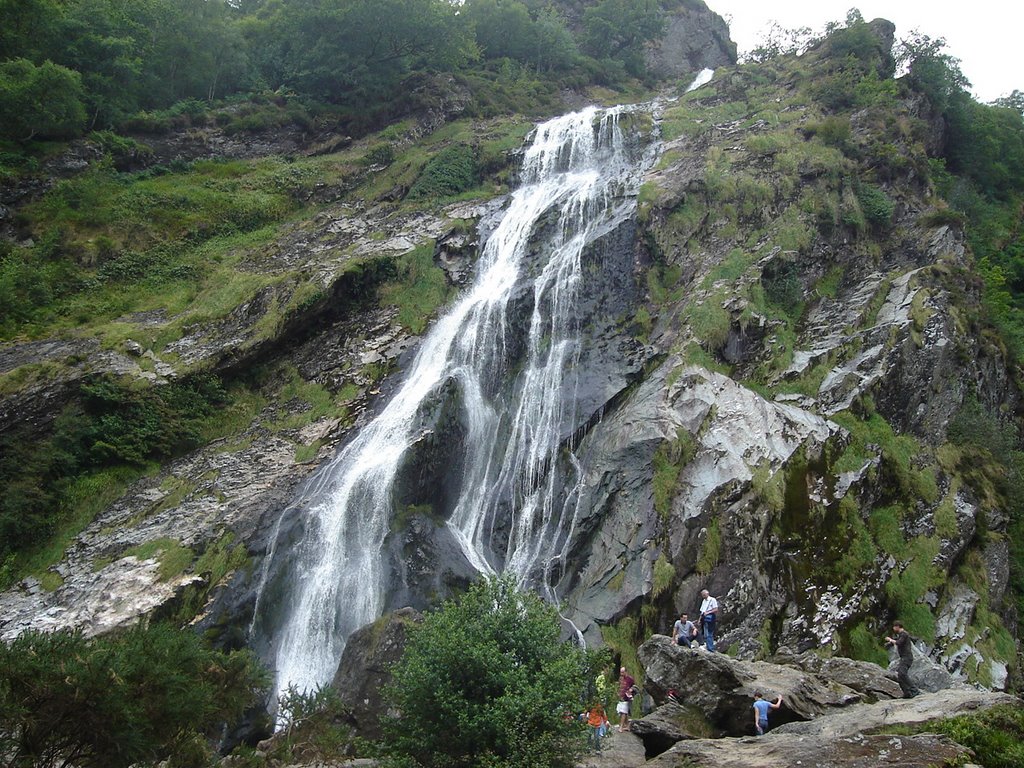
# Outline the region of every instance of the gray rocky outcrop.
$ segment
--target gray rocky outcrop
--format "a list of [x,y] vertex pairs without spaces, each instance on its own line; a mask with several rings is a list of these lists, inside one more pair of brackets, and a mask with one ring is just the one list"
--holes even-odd
[[682,764],[703,768],[879,768],[883,766],[899,766],[903,768],[932,768],[937,765],[955,764],[971,754],[969,750],[944,736],[924,734],[914,736],[872,735],[858,735],[842,739],[814,738],[770,733],[763,737],[681,742],[665,753],[644,764],[650,768],[668,768]]
[[811,651],[793,655],[785,649],[781,649],[769,660],[775,663],[792,666],[814,674],[820,678],[838,683],[862,694],[868,701],[901,698],[902,690],[892,676],[876,664],[842,657],[824,657]]
[[377,739],[381,737],[381,718],[388,713],[384,698],[384,688],[391,679],[390,669],[400,659],[405,646],[407,627],[422,621],[422,614],[410,608],[404,608],[386,615],[377,621],[358,630],[350,636],[331,685],[338,691],[341,702],[348,710],[352,723],[362,738]]
[[[932,735],[894,736],[885,732],[1000,705],[1020,706],[1015,697],[962,686],[902,699],[898,688],[878,666],[848,659],[782,652],[775,658],[786,663],[746,662],[720,654],[675,646],[669,638],[656,635],[643,644],[637,653],[645,669],[645,691],[663,704],[649,715],[632,723],[632,729],[645,743],[649,766],[672,766],[688,760],[692,765],[749,767],[770,766],[869,766],[894,764],[926,767],[969,754],[964,748],[945,737]],[[754,690],[759,690],[769,699],[782,694],[783,706],[770,714],[771,731],[759,739],[752,734],[752,703]],[[671,688],[680,702],[664,699]],[[718,733],[726,738],[707,738],[709,730]]]
[[690,77],[705,69],[714,69],[735,64],[737,59],[737,45],[731,40],[728,26],[723,18],[709,9],[706,4],[698,0],[684,3],[667,14],[665,30],[662,36],[648,45],[645,51],[645,62],[649,72],[660,79],[674,79]]
[[[755,471],[774,473],[798,450],[815,454],[840,434],[839,427],[821,417],[788,404],[772,402],[720,374],[670,360],[655,370],[614,412],[605,417],[580,446],[587,471],[581,517],[576,532],[585,568],[568,576],[574,623],[583,630],[596,631],[595,621],[608,621],[650,590],[654,562],[660,555],[650,545],[660,533],[668,536],[670,560],[680,575],[692,571],[716,509],[723,507],[739,511],[749,503]],[[679,473],[676,494],[664,519],[656,512],[651,487],[652,463],[656,450],[684,440],[693,454]],[[744,551],[725,552],[734,576],[743,576],[750,602],[758,602],[753,593],[763,587],[748,549],[757,549],[756,538],[764,533],[765,521],[746,517],[747,529],[732,539],[743,543]],[[693,583],[684,605],[693,605],[700,587]]]
[[866,699],[862,693],[837,681],[794,667],[762,662],[741,661],[724,654],[677,646],[666,636],[654,635],[639,648],[638,657],[645,668],[645,690],[661,702],[671,688],[675,690],[677,700],[700,711],[711,728],[719,735],[742,735],[751,731],[750,707],[755,692],[760,690],[769,701],[781,694],[785,707],[772,714],[773,725],[796,720],[811,720]]

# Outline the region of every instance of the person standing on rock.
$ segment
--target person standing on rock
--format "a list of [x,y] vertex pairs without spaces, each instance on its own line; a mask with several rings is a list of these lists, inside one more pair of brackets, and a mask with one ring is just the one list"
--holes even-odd
[[604,709],[600,702],[594,702],[589,711],[587,717],[587,721],[590,732],[590,744],[595,752],[601,752],[601,738],[605,733],[607,726],[607,720]]
[[707,589],[703,589],[701,593],[702,598],[701,611],[701,621],[703,628],[705,645],[708,651],[714,652],[716,649],[714,641],[714,636],[715,626],[719,609],[718,601],[712,597]]
[[673,631],[673,642],[681,646],[687,647],[691,647],[691,642],[697,631],[695,625],[688,618],[688,614],[683,612],[674,624]]
[[754,722],[756,734],[760,736],[767,732],[769,726],[768,715],[769,711],[778,710],[782,703],[782,695],[778,696],[775,702],[770,702],[765,699],[761,691],[755,691],[753,704],[754,714]]
[[905,698],[914,698],[919,692],[910,680],[909,671],[913,662],[913,643],[910,635],[905,629],[901,622],[897,621],[893,623],[893,636],[884,638],[887,646],[891,645],[896,647],[899,658],[897,669],[897,676],[898,682]]
[[620,667],[619,692],[619,700],[616,707],[616,710],[620,717],[619,733],[629,731],[629,724],[631,704],[635,693],[635,681],[633,677],[629,675],[625,667]]

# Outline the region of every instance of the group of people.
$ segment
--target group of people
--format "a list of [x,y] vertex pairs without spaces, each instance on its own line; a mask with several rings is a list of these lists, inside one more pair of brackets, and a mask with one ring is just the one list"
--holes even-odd
[[[585,720],[590,731],[590,746],[595,751],[601,751],[601,739],[611,730],[611,725],[608,720],[602,703],[604,688],[606,684],[604,672],[597,678],[598,700],[594,702],[588,711],[580,714],[580,719]],[[629,731],[630,712],[633,700],[638,691],[635,680],[623,665],[619,671],[618,701],[616,707],[616,712],[619,717],[619,732]]]
[[717,599],[711,596],[706,588],[701,593],[702,600],[699,619],[700,628],[688,618],[688,613],[683,612],[673,626],[672,638],[675,643],[688,647],[692,647],[694,642],[699,642],[698,637],[702,637],[703,643],[707,650],[714,652],[716,649],[714,637],[719,605]]

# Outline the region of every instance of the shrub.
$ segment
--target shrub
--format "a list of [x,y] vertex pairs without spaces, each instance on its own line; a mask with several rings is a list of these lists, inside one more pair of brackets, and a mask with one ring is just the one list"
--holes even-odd
[[881,188],[870,184],[861,184],[857,189],[856,194],[866,221],[875,231],[885,231],[892,225],[895,206],[893,202]]
[[432,198],[453,196],[475,187],[479,180],[475,152],[473,148],[467,145],[456,145],[445,149],[429,161],[410,190],[408,195],[410,199]]
[[266,750],[266,759],[273,764],[279,761],[291,764],[299,762],[308,764],[315,759],[325,762],[333,761],[346,752],[353,741],[353,732],[349,723],[350,713],[342,703],[338,691],[328,685],[303,693],[290,686],[278,699],[278,721],[279,729]]
[[519,592],[508,576],[477,582],[458,602],[449,602],[426,616],[423,625],[410,629],[409,641],[385,696],[400,715],[385,721],[387,751],[400,764],[436,768],[455,766],[520,767],[573,766],[582,742],[582,730],[573,716],[584,706],[587,678],[586,654],[579,647],[561,641],[558,613],[534,594]]
[[226,653],[206,648],[197,635],[165,625],[132,628],[124,633],[92,639],[84,637],[81,631],[25,632],[8,645],[0,643],[0,752],[6,766],[45,768],[72,764],[80,768],[115,768],[154,763],[167,759],[210,756],[204,736],[211,735],[219,724],[237,717],[254,702],[267,681],[252,655],[245,651]]

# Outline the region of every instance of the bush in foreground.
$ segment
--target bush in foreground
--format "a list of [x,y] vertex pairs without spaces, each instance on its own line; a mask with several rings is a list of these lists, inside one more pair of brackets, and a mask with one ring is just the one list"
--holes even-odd
[[98,638],[86,638],[80,631],[26,632],[8,645],[0,643],[0,764],[6,768],[46,768],[73,765],[77,768],[112,768],[153,764],[167,758],[174,765],[204,765],[211,754],[205,737],[221,723],[237,718],[258,696],[266,678],[249,652],[225,653],[207,648],[197,634],[158,624]]
[[476,583],[458,602],[448,602],[425,618],[423,625],[411,629],[409,641],[387,694],[391,705],[401,714],[385,722],[387,752],[392,765],[438,768],[508,767],[553,768],[573,766],[582,744],[583,730],[573,715],[582,709],[588,670],[586,651],[560,640],[559,620],[555,610],[535,595],[518,591],[509,578],[495,578]]

